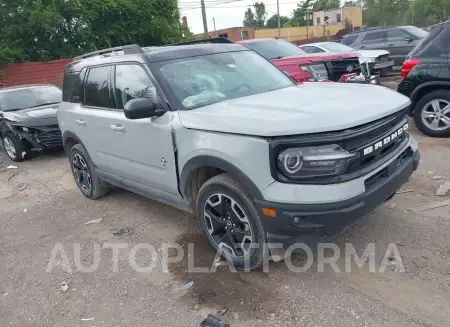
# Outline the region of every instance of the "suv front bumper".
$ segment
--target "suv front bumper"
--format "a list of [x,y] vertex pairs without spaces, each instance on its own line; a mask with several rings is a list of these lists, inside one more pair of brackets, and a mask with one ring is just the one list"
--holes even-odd
[[420,154],[418,150],[410,147],[399,155],[384,168],[365,180],[366,188],[365,192],[353,198],[339,202],[315,204],[285,204],[261,200],[254,200],[260,213],[263,208],[269,208],[277,211],[276,217],[261,216],[265,227],[268,233],[268,242],[273,243],[293,244],[298,240],[303,242],[307,238],[334,234],[350,223],[370,212],[390,198],[395,195],[396,191],[406,182],[418,167],[420,159]]

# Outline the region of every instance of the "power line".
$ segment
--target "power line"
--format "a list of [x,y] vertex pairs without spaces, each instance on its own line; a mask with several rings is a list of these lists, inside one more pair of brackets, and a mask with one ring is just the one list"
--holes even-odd
[[[218,6],[224,4],[243,1],[245,0],[214,0],[212,1],[204,1],[206,6],[207,4],[208,6],[209,7]],[[179,8],[189,8],[196,9],[200,8],[201,6],[199,7],[199,1],[195,1],[197,2],[188,3],[184,4],[183,3],[179,3]]]
[[[224,6],[219,6],[222,4],[218,4],[214,5],[206,6],[206,8],[220,9],[223,8],[241,8],[250,7],[253,5],[244,5]],[[198,5],[196,6],[198,7],[179,7],[180,10],[189,11],[187,10],[199,9],[202,7]],[[280,2],[280,5],[287,4],[296,4],[299,2],[297,1],[293,1],[291,2],[283,2],[285,3]],[[241,1],[243,0],[227,0],[229,1],[222,3],[224,4],[232,2]],[[275,4],[265,4],[266,8],[268,6],[277,6],[276,2]]]

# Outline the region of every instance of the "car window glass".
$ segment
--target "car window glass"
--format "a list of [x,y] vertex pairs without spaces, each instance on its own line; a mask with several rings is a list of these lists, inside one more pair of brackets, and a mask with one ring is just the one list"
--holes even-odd
[[149,98],[155,103],[157,102],[156,89],[150,79],[145,70],[140,66],[136,64],[128,64],[126,65],[117,65],[115,73],[115,91],[117,106],[118,109],[123,109],[128,101],[138,98]]
[[58,88],[54,86],[40,86],[8,91],[0,93],[0,111],[10,111],[23,109],[59,103],[62,101],[62,91]]
[[359,35],[349,35],[349,36],[342,38],[344,39],[340,42],[345,45],[350,45],[356,41],[358,39]]
[[325,52],[325,51],[315,46],[305,46],[301,48],[306,51],[308,53],[320,53]]
[[112,104],[109,91],[109,85],[108,80],[110,68],[109,66],[90,68],[87,79],[85,83],[85,91],[84,104],[88,106],[102,107],[107,108],[112,108]]
[[[416,46],[411,52],[410,55],[411,57],[424,54],[428,56],[432,56],[438,52],[440,47],[438,37],[442,30],[441,26],[435,26],[437,27],[432,27],[426,37],[423,38]],[[432,41],[435,40],[436,38],[436,41]]]
[[362,42],[363,43],[378,43],[386,41],[387,35],[386,31],[378,31],[376,32],[369,32],[366,36]]
[[407,34],[402,31],[398,29],[391,29],[393,30],[388,30],[387,34],[388,38],[388,41],[396,41],[403,40],[407,37],[409,37]]

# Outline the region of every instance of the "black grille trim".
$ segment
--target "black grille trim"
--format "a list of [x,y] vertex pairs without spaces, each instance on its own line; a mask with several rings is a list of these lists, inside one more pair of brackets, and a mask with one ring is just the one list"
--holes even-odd
[[39,142],[40,145],[45,148],[51,148],[62,147],[63,144],[62,137],[60,130],[55,130],[53,131],[43,132],[36,137]]
[[[353,59],[332,60],[327,62],[326,61],[327,70],[328,68],[330,80],[335,81],[339,81],[339,80],[341,76],[346,74],[355,73],[360,74],[361,72],[361,68],[358,57]],[[353,68],[350,72],[348,69],[349,66],[352,66]]]

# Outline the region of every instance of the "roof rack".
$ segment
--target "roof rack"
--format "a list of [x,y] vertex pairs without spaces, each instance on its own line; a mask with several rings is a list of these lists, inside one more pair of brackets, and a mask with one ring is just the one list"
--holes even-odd
[[139,54],[143,53],[143,51],[139,45],[135,44],[130,44],[132,45],[129,45],[114,47],[100,50],[92,52],[75,57],[74,60],[75,61],[91,57],[108,53],[111,53],[117,51],[124,51],[124,54]]
[[196,40],[182,42],[173,44],[169,44],[169,46],[187,45],[198,44],[210,43],[219,44],[227,44],[234,43],[234,42],[226,38],[222,37],[218,37],[216,38],[212,38]]

